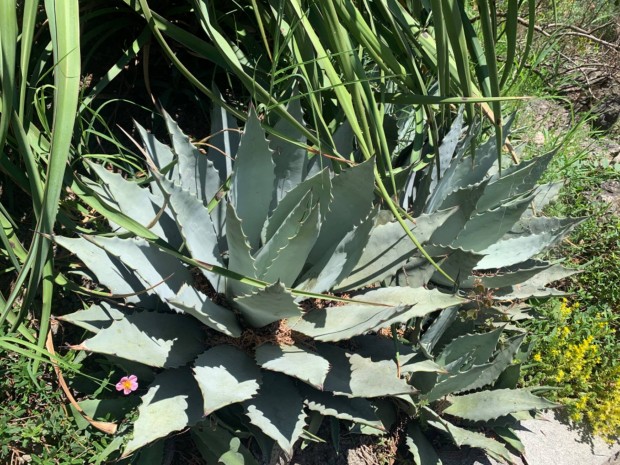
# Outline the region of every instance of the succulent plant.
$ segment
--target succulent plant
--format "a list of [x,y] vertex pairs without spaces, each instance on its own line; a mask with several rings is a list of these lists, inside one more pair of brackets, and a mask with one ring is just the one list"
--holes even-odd
[[[164,115],[172,144],[172,149],[139,127],[149,160],[151,178],[139,185],[97,165],[90,166],[100,181],[83,179],[118,222],[110,221],[115,234],[54,239],[81,259],[92,277],[122,303],[103,302],[61,318],[95,334],[73,348],[104,354],[152,379],[144,395],[124,456],[174,432],[192,426],[197,445],[211,463],[256,463],[238,439],[252,434],[267,456],[274,442],[286,457],[321,415],[351,422],[361,433],[382,434],[396,421],[408,421],[407,445],[419,464],[436,463],[426,432],[430,426],[449,435],[457,444],[483,448],[494,457],[511,460],[506,445],[520,447],[511,429],[529,411],[554,406],[526,389],[515,389],[523,336],[505,320],[523,317],[523,307],[501,302],[550,294],[543,286],[567,272],[556,265],[531,259],[575,224],[526,214],[527,206],[543,198],[547,188],[534,186],[551,155],[493,174],[493,140],[477,147],[473,163],[466,138],[458,144],[462,130],[460,118],[443,144],[441,165],[420,171],[410,183],[417,191],[403,196],[419,213],[407,226],[450,276],[457,277],[458,287],[428,264],[396,221],[375,205],[373,159],[343,169],[318,156],[309,158],[302,135],[285,123],[276,125],[276,135],[267,140],[256,115],[252,113],[236,146],[236,134],[216,116],[210,151],[203,155],[168,115]],[[151,232],[149,238],[135,237],[118,218],[130,218]],[[477,431],[481,421],[496,433],[500,442]],[[289,108],[301,121],[300,107]],[[495,322],[475,321],[486,314]]]

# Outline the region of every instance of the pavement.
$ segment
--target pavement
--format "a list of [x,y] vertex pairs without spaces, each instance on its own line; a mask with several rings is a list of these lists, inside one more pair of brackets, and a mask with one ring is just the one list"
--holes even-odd
[[[609,445],[599,438],[583,439],[580,431],[573,429],[556,419],[553,412],[549,411],[543,414],[541,420],[530,420],[522,422],[523,429],[517,432],[518,435],[525,447],[524,460],[515,456],[515,465],[620,465],[620,444]],[[485,456],[477,450],[464,448],[458,451],[445,451],[440,454],[443,465],[499,465],[499,463]]]

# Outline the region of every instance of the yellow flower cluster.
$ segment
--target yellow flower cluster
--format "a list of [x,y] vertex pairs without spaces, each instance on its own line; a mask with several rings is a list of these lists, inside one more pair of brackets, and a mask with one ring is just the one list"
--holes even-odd
[[561,318],[565,320],[566,319],[570,316],[573,311],[573,310],[577,310],[579,307],[579,303],[576,303],[571,306],[566,298],[563,298],[559,309]]
[[616,367],[608,375],[612,381],[597,392],[597,395],[593,402],[588,402],[589,405],[580,410],[585,411],[588,419],[595,433],[607,439],[609,443],[614,443],[619,435],[620,425],[620,367]]
[[603,315],[597,315],[594,324],[591,319],[586,326],[575,314],[580,305],[570,303],[564,298],[559,306],[557,326],[538,346],[538,351],[532,355],[533,366],[528,370],[532,379],[541,384],[551,384],[560,387],[556,399],[568,406],[571,419],[578,422],[586,419],[592,427],[595,433],[609,439],[620,435],[620,366],[609,367],[603,363],[599,346],[606,336],[613,335],[616,331],[604,320]]

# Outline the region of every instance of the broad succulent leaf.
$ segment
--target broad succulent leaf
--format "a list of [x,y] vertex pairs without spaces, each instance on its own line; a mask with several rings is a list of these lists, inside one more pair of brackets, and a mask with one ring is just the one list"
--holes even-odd
[[[235,117],[228,113],[225,108],[221,107],[214,103],[211,110],[210,119],[211,122],[209,144],[210,146],[207,152],[207,158],[212,161],[220,177],[220,184],[224,184],[231,173],[232,169],[232,164],[231,160],[235,158],[239,144],[240,136],[237,129],[238,125]],[[217,94],[221,95],[216,89]]]
[[262,327],[279,320],[289,318],[293,318],[301,316],[301,311],[295,302],[295,298],[286,289],[282,283],[278,282],[263,289],[257,291],[249,295],[239,297],[234,300],[236,306],[241,313],[246,322],[255,327]]
[[[484,287],[490,289],[500,289],[515,285],[519,285],[551,267],[553,263],[531,259],[513,266],[504,268],[497,274],[489,276],[481,276],[477,278]],[[467,282],[460,282],[460,288],[473,287],[475,284],[475,279],[470,278]]]
[[482,449],[494,459],[510,463],[514,463],[514,459],[506,447],[499,442],[482,434],[463,428],[457,426],[438,416],[428,409],[425,408],[425,412],[432,415],[433,419],[428,421],[428,424],[448,434],[453,440],[457,446],[467,446]]
[[405,442],[414,459],[414,463],[417,465],[442,465],[442,463],[429,439],[424,435],[418,423],[414,422],[408,426]]
[[415,388],[407,384],[405,380],[398,377],[398,370],[395,362],[391,360],[374,361],[343,349],[322,343],[317,345],[317,352],[329,362],[332,368],[328,374],[324,384],[324,389],[338,395],[343,395],[347,397],[362,397],[369,398],[403,394],[412,394],[416,392]]
[[485,421],[495,419],[505,415],[523,411],[536,410],[558,407],[559,405],[536,396],[526,389],[500,389],[496,390],[490,390],[452,397],[448,400],[452,403],[444,412],[470,421]]
[[[495,350],[503,330],[503,328],[494,329],[496,330],[478,334],[470,334],[459,337],[450,342],[442,351],[440,355],[436,358],[436,362],[445,366],[458,360],[466,354],[471,361],[471,364],[479,365],[488,362]],[[463,365],[455,367],[460,370]]]
[[200,391],[189,370],[185,368],[173,370],[167,370],[157,375],[150,385],[146,394],[142,396],[142,403],[138,409],[138,417],[134,424],[132,439],[128,443],[123,453],[124,458],[145,445],[176,431],[180,431],[199,422],[202,418],[202,411]]
[[[358,262],[351,273],[339,283],[336,290],[341,292],[360,288],[383,280],[395,274],[402,264],[414,255],[417,251],[412,247],[411,240],[398,222],[389,222],[388,223],[376,225],[371,232],[368,242]],[[415,224],[408,223],[408,227],[419,242],[423,244],[430,240],[436,230],[453,214],[456,210],[447,210],[431,215],[422,215],[415,219]]]
[[202,393],[204,415],[208,415],[217,410],[228,405],[241,402],[252,398],[258,391],[260,382],[262,378],[261,371],[250,357],[240,350],[228,345],[221,345],[210,349],[198,356],[194,363],[194,376]]
[[371,403],[365,399],[359,398],[349,398],[342,396],[335,396],[326,392],[303,388],[302,391],[306,400],[305,403],[309,410],[318,412],[326,416],[331,416],[340,419],[366,425],[379,430],[384,430],[383,423],[379,420]]
[[249,116],[239,145],[231,187],[231,200],[237,214],[243,225],[243,229],[247,237],[248,242],[252,250],[257,250],[260,244],[261,233],[264,222],[268,215],[272,199],[275,181],[274,166],[272,154],[256,113],[252,110]]
[[203,350],[202,331],[191,318],[179,315],[149,312],[137,312],[127,315],[122,319],[114,321],[109,327],[101,329],[91,338],[87,339],[73,348],[111,355],[145,364],[154,367],[177,368],[191,361]]
[[[423,398],[430,402],[436,401],[451,394],[462,392],[467,389],[471,385],[477,382],[482,375],[493,366],[493,363],[486,363],[488,364],[476,365],[462,372],[450,370],[453,368],[449,366],[445,368],[454,374],[443,375],[433,379],[433,384],[429,391],[424,393]],[[456,366],[467,361],[467,357],[465,356],[455,362]],[[414,377],[413,383],[419,386]]]
[[[461,280],[466,283],[472,279],[472,272],[484,257],[481,253],[467,251],[461,248],[447,247],[440,247],[434,248],[428,247],[429,250],[440,256],[447,256],[444,260],[440,262],[441,269],[449,276],[456,278],[457,287],[460,287]],[[439,272],[433,269],[432,281],[437,284],[447,287],[452,287],[456,284],[449,280]]]
[[[351,232],[351,228],[366,222],[371,213],[374,196],[374,158],[365,162],[347,169],[332,179],[331,194],[333,200],[330,204],[329,209],[322,224],[320,233],[308,259],[311,264],[317,264],[325,257],[331,256],[339,245]],[[362,250],[365,244],[361,244]]]
[[313,203],[313,194],[309,193],[290,214],[256,255],[255,267],[258,278],[271,283],[280,281],[287,286],[292,286],[302,270],[306,259],[317,238],[320,228],[320,208],[318,203]]
[[242,330],[236,317],[232,311],[216,304],[207,296],[192,286],[187,285],[183,285],[178,294],[174,298],[167,301],[168,304],[176,310],[192,316],[208,327],[232,337],[240,337]]
[[133,238],[123,239],[116,237],[88,236],[88,240],[92,242],[120,260],[138,276],[146,288],[157,294],[163,300],[174,298],[184,283],[191,282],[191,275],[187,268],[175,257],[162,251],[157,247],[141,238]]
[[329,170],[323,170],[297,185],[282,198],[271,214],[269,218],[266,222],[262,234],[262,239],[263,243],[267,243],[290,215],[299,205],[306,196],[310,193],[319,205],[320,211],[320,219],[322,223],[329,208],[329,205],[332,200],[331,193],[331,180]]
[[319,389],[323,389],[323,385],[330,368],[328,361],[319,355],[299,345],[288,345],[267,343],[257,347],[255,355],[257,364],[263,368],[285,374],[294,377]]
[[[194,259],[204,263],[223,267],[222,253],[219,248],[218,239],[214,226],[208,211],[203,202],[190,191],[184,190],[181,185],[172,183],[163,178],[159,180],[168,196],[168,201],[185,244]],[[224,291],[224,280],[221,276],[202,269],[204,275],[218,291]]]
[[153,295],[148,295],[145,291],[145,286],[132,270],[127,267],[117,258],[95,244],[83,238],[68,238],[60,236],[54,236],[54,241],[58,244],[75,254],[95,276],[98,282],[109,289],[112,295],[126,296],[127,301],[131,303],[138,303],[147,308],[154,307],[159,299]]
[[[482,144],[476,147],[475,158],[468,157],[469,147],[463,145],[458,154],[445,172],[443,176],[439,181],[436,188],[432,193],[427,202],[425,212],[431,212],[440,209],[440,204],[445,208],[445,201],[453,191],[481,182],[497,160],[497,147],[495,137],[490,137]],[[514,118],[510,118],[504,128],[504,136],[509,133],[509,129]]]
[[435,347],[439,342],[446,331],[456,320],[458,316],[458,311],[459,307],[455,305],[442,310],[426,331],[424,333],[420,339],[420,348],[429,358],[433,358],[432,353]]
[[[421,354],[413,346],[404,344],[396,341],[392,338],[379,335],[368,334],[368,335],[359,336],[355,337],[351,340],[355,346],[355,352],[362,356],[370,359],[374,361],[395,359],[397,351],[399,358],[399,362],[401,365],[401,372],[406,364],[416,361]],[[432,363],[430,360],[425,360]]]
[[493,428],[493,431],[506,443],[512,448],[521,454],[525,454],[525,447],[519,438],[516,434],[514,428],[498,426]]
[[161,213],[161,207],[147,188],[140,187],[137,182],[129,181],[123,178],[120,174],[109,171],[99,164],[90,163],[89,167],[94,171],[101,181],[100,183],[86,180],[87,185],[109,204],[118,208],[119,211],[141,224],[150,228],[155,234],[169,242],[173,243],[178,242],[178,232],[171,228],[164,229],[157,218]]
[[579,270],[569,269],[562,266],[563,265],[556,264],[539,273],[521,284],[513,286],[508,292],[498,292],[497,300],[508,300],[532,298],[540,298],[549,297],[554,295],[559,296],[565,295],[565,292],[551,288],[547,288],[546,285],[552,282],[563,279],[580,272]]
[[[229,248],[228,269],[241,275],[254,277],[256,272],[254,265],[254,259],[251,253],[251,247],[242,228],[242,223],[237,214],[232,204],[227,204],[226,209],[226,221],[227,239]],[[226,284],[227,292],[231,295],[240,295],[253,291],[252,287],[246,284],[236,280],[228,279]]]
[[472,383],[459,390],[455,391],[455,393],[468,391],[481,388],[488,385],[495,383],[503,372],[509,367],[510,367],[525,337],[525,334],[513,337],[507,342],[506,347],[497,354],[493,359],[492,363],[488,364],[487,368],[483,370],[479,369],[477,371],[479,375],[477,379]]
[[334,286],[350,273],[353,268],[358,261],[368,241],[369,234],[373,226],[377,210],[373,210],[360,224],[347,233],[335,247],[331,248],[330,254],[325,254],[304,276],[301,283],[297,287],[315,293],[321,293],[326,291]]
[[[279,202],[288,192],[305,179],[308,173],[308,161],[307,150],[302,146],[306,144],[306,140],[302,133],[287,120],[283,118],[276,123],[275,128],[276,132],[280,134],[286,135],[289,140],[286,140],[276,135],[271,136],[270,147],[273,152],[273,157],[275,165],[275,203]],[[287,107],[288,112],[298,123],[303,123],[303,117],[301,103],[300,99],[294,98]]]
[[59,319],[73,324],[96,334],[99,330],[109,327],[115,321],[121,320],[126,316],[123,312],[106,302],[102,302],[99,304],[93,304],[87,309],[78,311],[70,314],[57,317]]
[[497,207],[503,202],[520,194],[526,193],[536,187],[536,183],[542,175],[556,152],[552,151],[542,156],[533,158],[508,168],[503,172],[500,178],[498,174],[495,181],[490,183],[482,196],[478,201],[477,208],[480,211],[486,211]]
[[475,212],[475,206],[477,201],[484,191],[488,183],[488,179],[477,184],[460,189],[453,192],[441,206],[441,210],[458,207],[457,211],[447,219],[445,223],[437,230],[433,238],[435,244],[442,245],[450,245],[457,235],[463,228],[469,219]]
[[176,180],[178,179],[178,167],[175,161],[174,154],[170,147],[160,142],[156,137],[141,126],[136,122],[134,122],[140,136],[147,152],[149,159],[151,159],[159,171],[165,174],[169,179]]
[[275,440],[288,456],[292,456],[293,446],[302,433],[305,425],[305,419],[307,415],[304,409],[303,399],[291,379],[281,374],[267,371],[263,375],[263,382],[257,396],[245,403],[246,413],[252,424],[258,427],[268,436]]
[[560,221],[556,219],[539,218],[531,217],[526,225],[528,229],[518,234],[507,233],[503,239],[479,252],[485,256],[477,265],[476,269],[491,269],[508,267],[530,259],[555,243],[583,220],[568,219]]
[[183,133],[176,122],[164,110],[163,115],[170,137],[173,149],[176,155],[178,177],[172,181],[178,183],[182,181],[183,186],[193,195],[199,200],[205,204],[214,198],[220,187],[220,177],[212,162],[193,145],[188,136]]
[[451,245],[457,247],[476,252],[480,252],[495,243],[507,233],[515,222],[520,218],[533,199],[533,193],[526,193],[516,198],[506,202],[500,206],[491,210],[472,215],[468,220]]
[[405,322],[412,318],[426,315],[430,313],[462,302],[461,298],[434,290],[392,287],[374,290],[358,295],[355,299],[366,303],[360,304],[350,304],[319,309],[309,311],[300,319],[292,325],[295,330],[321,341],[336,341],[346,339],[388,326],[392,324]]
[[523,217],[533,216],[539,214],[549,204],[556,199],[560,191],[565,184],[561,181],[558,182],[548,183],[537,186],[537,194],[532,203],[531,209],[527,210]]
[[338,306],[312,310],[299,319],[293,322],[292,326],[294,330],[320,341],[337,341],[350,339],[351,337],[366,333],[372,330],[388,326],[387,322],[393,317],[406,314],[411,307],[410,305],[401,305],[391,306],[360,304],[350,304],[343,306]]

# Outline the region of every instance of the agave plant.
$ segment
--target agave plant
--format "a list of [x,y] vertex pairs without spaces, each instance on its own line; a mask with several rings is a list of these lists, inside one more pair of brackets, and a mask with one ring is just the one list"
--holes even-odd
[[[522,317],[522,308],[503,306],[501,302],[550,293],[543,286],[565,272],[554,265],[530,259],[567,231],[574,223],[526,215],[527,206],[543,197],[547,190],[534,185],[551,155],[493,174],[494,139],[478,147],[472,161],[467,137],[459,143],[460,119],[442,145],[440,167],[420,171],[409,185],[416,190],[414,206],[420,213],[407,226],[443,266],[444,275],[428,264],[398,223],[374,204],[374,160],[343,168],[307,154],[303,136],[287,121],[275,127],[279,136],[267,140],[255,114],[251,114],[236,147],[235,133],[217,131],[207,156],[200,152],[166,114],[172,149],[139,127],[149,161],[151,178],[140,185],[96,165],[90,166],[100,181],[84,180],[112,214],[114,234],[54,239],[81,259],[93,278],[124,303],[99,303],[61,318],[96,334],[73,348],[104,354],[152,379],[144,394],[124,456],[174,432],[192,426],[198,446],[214,464],[227,455],[252,464],[254,460],[235,437],[255,436],[266,455],[274,444],[288,457],[316,417],[327,416],[353,423],[359,431],[378,435],[389,430],[397,417],[409,423],[407,443],[419,464],[434,454],[425,433],[430,426],[447,434],[458,444],[481,447],[496,458],[512,460],[506,445],[520,446],[511,429],[529,411],[554,405],[516,386],[522,335],[506,324],[478,323],[474,317],[487,313],[496,321]],[[122,219],[129,217],[151,232],[148,240],[131,234]],[[500,436],[502,443],[477,431],[482,420]],[[288,109],[301,120],[301,108]],[[446,278],[445,273],[456,278],[458,286]],[[411,201],[411,189],[403,200]],[[499,289],[492,296],[487,288]]]

